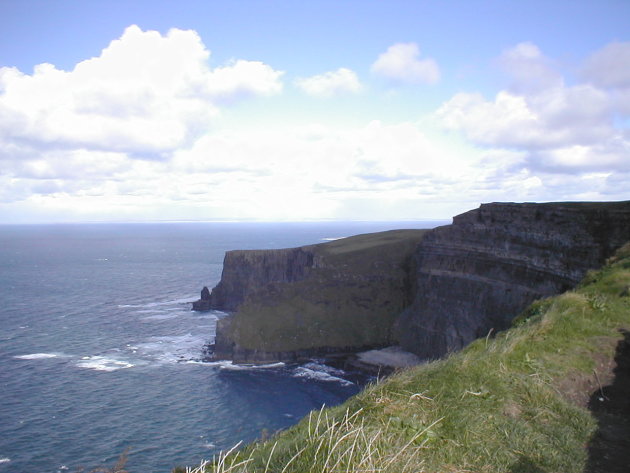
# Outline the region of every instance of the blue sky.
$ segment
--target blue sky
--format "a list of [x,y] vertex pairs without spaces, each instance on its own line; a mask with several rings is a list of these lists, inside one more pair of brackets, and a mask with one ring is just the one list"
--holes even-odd
[[297,220],[327,219],[390,220],[448,217],[490,201],[615,200],[630,199],[630,3],[626,1],[222,1],[0,1],[0,222],[132,221],[155,220]]

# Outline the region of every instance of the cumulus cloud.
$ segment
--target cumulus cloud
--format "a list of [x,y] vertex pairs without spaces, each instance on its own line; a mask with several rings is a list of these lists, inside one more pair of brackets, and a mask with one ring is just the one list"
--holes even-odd
[[296,85],[309,95],[321,97],[330,97],[334,95],[346,93],[357,93],[361,91],[362,86],[355,72],[346,68],[340,68],[335,71],[331,71],[321,74],[297,80]]
[[155,31],[142,31],[138,26],[130,26],[97,57],[80,62],[70,71],[61,70],[50,64],[37,65],[32,75],[25,74],[14,68],[0,68],[0,140],[7,149],[10,143],[27,143],[34,148],[83,149],[127,153],[131,156],[163,158],[207,129],[222,105],[247,97],[277,94],[282,90],[281,73],[260,62],[240,60],[213,69],[207,64],[210,54],[195,31],[172,29],[165,36]]
[[386,52],[380,54],[371,67],[372,72],[397,82],[416,84],[434,84],[440,80],[440,70],[435,60],[431,58],[419,59],[420,51],[419,46],[415,43],[398,43],[389,47]]
[[[629,168],[628,151],[630,144],[627,133],[615,123],[615,114],[620,111],[614,93],[597,85],[607,83],[622,84],[623,80],[616,69],[605,81],[603,76],[590,82],[567,86],[560,73],[551,68],[551,63],[533,43],[521,43],[503,53],[500,60],[514,81],[508,89],[498,92],[492,100],[488,100],[478,93],[458,93],[437,110],[436,115],[447,129],[460,131],[473,143],[490,147],[516,149],[526,153],[525,167],[545,172],[566,173],[583,173],[599,171],[613,172]],[[586,64],[606,64],[611,50],[610,44],[588,60]],[[605,66],[595,68],[603,74]],[[618,46],[613,45],[612,50],[618,51]]]
[[582,70],[582,77],[591,83],[595,86],[606,89],[613,99],[613,106],[618,112],[627,116],[630,112],[630,42],[614,42],[607,45],[590,56],[587,60]]
[[505,50],[499,58],[499,63],[512,80],[510,87],[512,91],[519,93],[531,93],[544,90],[549,88],[562,86],[563,82],[563,78],[558,72],[553,69],[552,61],[544,55],[536,45],[530,42],[522,42],[511,48]]
[[613,42],[600,49],[588,58],[583,69],[583,76],[597,86],[616,88],[630,88],[630,42]]

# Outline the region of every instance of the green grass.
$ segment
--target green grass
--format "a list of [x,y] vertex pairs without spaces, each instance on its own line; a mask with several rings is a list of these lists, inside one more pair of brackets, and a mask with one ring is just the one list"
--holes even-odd
[[369,387],[340,406],[313,412],[298,424],[269,440],[231,451],[188,472],[275,472],[509,472],[514,473],[583,472],[587,459],[586,445],[598,426],[592,415],[571,393],[571,380],[600,379],[595,372],[597,359],[614,357],[615,346],[622,337],[619,330],[630,326],[630,245],[626,245],[603,269],[589,273],[582,284],[573,291],[534,304],[517,319],[514,327],[491,338],[477,340],[463,350],[444,359],[401,372]]

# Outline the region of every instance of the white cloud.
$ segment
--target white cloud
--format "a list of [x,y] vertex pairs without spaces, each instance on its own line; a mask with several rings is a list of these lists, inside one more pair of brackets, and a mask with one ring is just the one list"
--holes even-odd
[[346,68],[340,68],[335,71],[331,71],[321,74],[302,79],[296,81],[297,86],[310,95],[322,97],[330,97],[334,95],[346,93],[357,93],[361,91],[362,86],[355,72]]
[[588,58],[582,70],[582,77],[596,86],[606,89],[611,96],[614,109],[623,115],[630,115],[630,42],[613,42],[600,49]]
[[626,89],[630,89],[630,42],[613,42],[600,49],[588,58],[583,69],[583,76],[597,86]]
[[433,84],[439,81],[440,77],[439,67],[433,58],[419,59],[420,53],[419,46],[415,43],[398,43],[389,47],[385,53],[380,54],[371,67],[372,72],[392,80],[405,83],[417,84],[422,83]]
[[[616,125],[615,116],[620,110],[614,93],[588,83],[567,86],[559,73],[550,68],[551,61],[545,58],[536,46],[530,43],[522,43],[502,54],[501,60],[508,69],[515,81],[511,90],[502,90],[491,100],[487,100],[479,93],[458,93],[437,110],[436,115],[448,129],[461,131],[473,143],[486,146],[522,150],[528,155],[524,166],[546,172],[565,173],[627,170],[630,165],[628,158],[630,142],[624,128]],[[610,74],[614,83],[619,83],[619,77],[616,70]],[[597,71],[604,72],[603,66]]]
[[512,81],[511,90],[518,93],[531,93],[555,87],[561,87],[564,83],[561,75],[553,69],[551,60],[544,56],[537,46],[530,42],[524,42],[504,51],[499,58],[499,62]]
[[32,75],[25,74],[14,68],[0,68],[0,140],[6,149],[9,143],[28,143],[33,147],[100,150],[163,158],[209,128],[221,105],[249,96],[261,96],[279,93],[282,88],[281,73],[260,62],[238,60],[212,70],[208,64],[209,53],[196,32],[172,29],[164,36],[155,31],[143,31],[136,26],[130,26],[97,57],[81,62],[71,71],[63,71],[50,64],[37,65]]
[[505,91],[500,91],[492,101],[487,101],[480,94],[458,93],[435,112],[447,128],[461,130],[474,142],[487,145],[530,148],[534,149],[552,146],[564,146],[572,144],[593,144],[613,137],[616,133],[608,119],[609,107],[609,99],[606,94],[590,86],[581,85],[569,88],[554,88],[537,95],[520,95]]

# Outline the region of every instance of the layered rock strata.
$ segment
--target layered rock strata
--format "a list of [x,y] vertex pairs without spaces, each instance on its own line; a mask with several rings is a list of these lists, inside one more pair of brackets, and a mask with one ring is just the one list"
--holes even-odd
[[630,239],[630,202],[607,203],[489,203],[455,217],[452,224],[429,231],[398,231],[354,237],[326,244],[281,250],[227,252],[221,281],[203,303],[205,307],[236,312],[218,323],[215,356],[241,362],[293,361],[303,357],[350,352],[396,344],[423,359],[432,359],[461,348],[474,339],[502,330],[534,300],[559,293],[575,286],[589,269],[597,268],[619,247]]
[[458,350],[475,339],[508,327],[512,319],[536,299],[560,293],[575,286],[589,269],[600,267],[615,250],[630,239],[630,202],[612,203],[564,203],[530,204],[498,203],[488,204],[455,217],[452,224],[432,230],[418,246],[415,257],[417,271],[415,279],[418,290],[413,302],[401,315],[396,324],[396,334],[402,347],[425,359],[439,357],[450,351]]

